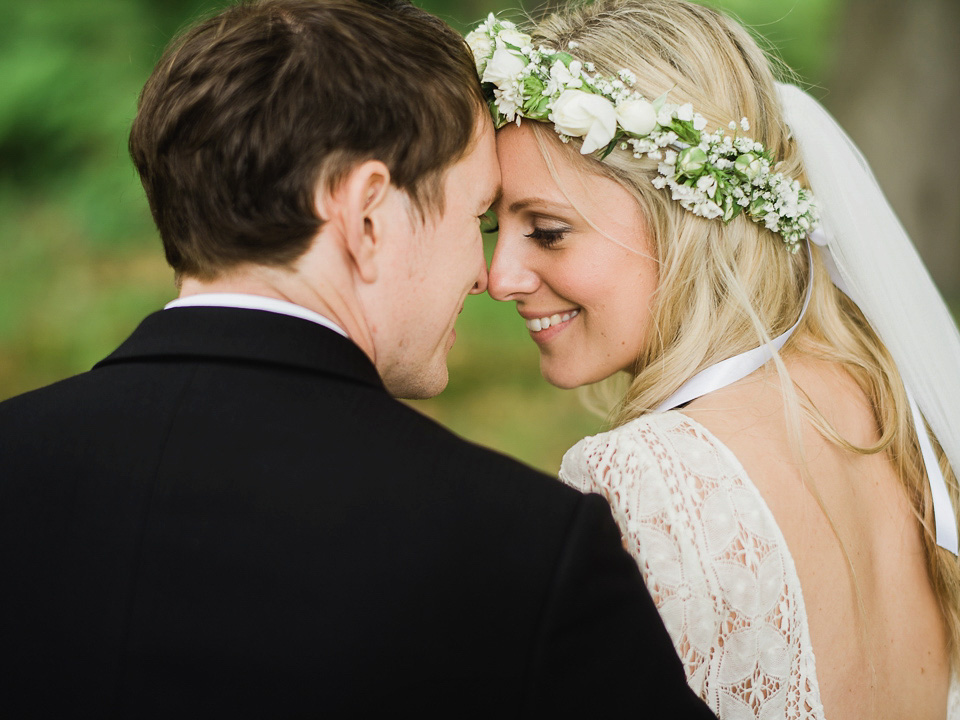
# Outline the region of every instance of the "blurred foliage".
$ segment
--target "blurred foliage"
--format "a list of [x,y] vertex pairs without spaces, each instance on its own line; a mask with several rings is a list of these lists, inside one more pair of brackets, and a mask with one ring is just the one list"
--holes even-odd
[[[0,399],[82,371],[111,351],[144,316],[177,294],[125,146],[139,91],[169,38],[186,23],[227,3],[192,0],[0,0],[0,376]],[[413,404],[469,438],[500,449],[554,473],[564,450],[581,436],[599,430],[601,421],[583,410],[575,393],[552,389],[539,376],[537,351],[513,308],[500,305],[484,296],[469,298],[458,329],[459,339],[450,357],[451,383],[443,396]],[[723,0],[720,5],[775,42],[785,60],[811,83],[819,82],[832,56],[834,19],[844,0]],[[502,2],[423,0],[422,5],[463,31],[493,10],[511,7]],[[529,3],[524,8],[536,15],[537,6]]]
[[823,81],[835,58],[835,45],[840,24],[839,18],[845,6],[842,0],[707,0],[703,4],[719,8],[739,21],[751,31],[765,50],[785,63],[803,82],[814,85]]

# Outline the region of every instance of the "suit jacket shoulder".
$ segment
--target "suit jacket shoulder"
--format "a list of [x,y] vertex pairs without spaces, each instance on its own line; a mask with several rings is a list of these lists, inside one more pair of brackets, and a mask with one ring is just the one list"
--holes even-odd
[[600,690],[575,693],[573,680],[635,673],[653,661],[654,678],[683,677],[676,655],[662,656],[664,632],[632,562],[619,546],[608,507],[508,458],[465,441],[387,395],[372,364],[352,342],[308,321],[258,311],[187,307],[151,315],[119,349],[90,372],[0,404],[0,568],[13,592],[0,593],[0,679],[8,707],[95,716],[163,717],[200,712],[256,717],[317,710],[349,714],[406,706],[448,709],[470,697],[475,714],[512,714],[564,700],[604,697]]

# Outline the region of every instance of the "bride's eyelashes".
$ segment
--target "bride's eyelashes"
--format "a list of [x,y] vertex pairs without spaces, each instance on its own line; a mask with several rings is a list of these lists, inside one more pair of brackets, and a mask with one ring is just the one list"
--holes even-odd
[[566,235],[570,231],[570,227],[548,228],[534,226],[533,230],[529,233],[525,234],[525,237],[532,239],[541,247],[545,248],[549,248],[560,242]]

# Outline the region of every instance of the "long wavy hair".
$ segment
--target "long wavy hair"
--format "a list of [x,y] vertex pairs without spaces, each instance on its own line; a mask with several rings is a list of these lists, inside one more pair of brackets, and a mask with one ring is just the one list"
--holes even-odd
[[[960,666],[960,566],[956,557],[935,545],[932,499],[903,383],[892,357],[855,304],[832,285],[817,246],[791,255],[777,236],[742,214],[728,224],[695,216],[650,183],[657,175],[656,161],[616,151],[602,162],[579,155],[579,139],[562,145],[549,126],[531,122],[543,150],[549,142],[589,171],[611,177],[632,193],[641,208],[659,267],[658,287],[651,304],[651,329],[628,385],[609,417],[616,427],[655,409],[689,378],[713,364],[753,348],[788,330],[800,315],[812,271],[812,297],[802,323],[781,352],[800,352],[844,366],[871,403],[881,438],[872,447],[858,447],[842,437],[806,396],[797,392],[779,355],[774,359],[785,395],[787,420],[798,454],[801,423],[807,420],[827,441],[856,454],[887,453],[894,465],[921,529],[929,574],[947,624],[954,663]],[[636,89],[650,99],[668,92],[671,103],[690,102],[713,128],[747,117],[753,138],[761,142],[779,162],[778,170],[805,183],[803,161],[784,121],[775,86],[775,60],[770,59],[741,25],[711,9],[680,0],[600,0],[590,4],[572,5],[537,22],[532,30],[533,44],[565,49],[574,40],[578,59],[593,62],[599,74],[614,75],[624,67],[636,73]],[[960,508],[957,479],[938,443],[934,442],[955,508]],[[814,486],[810,488],[826,512]]]

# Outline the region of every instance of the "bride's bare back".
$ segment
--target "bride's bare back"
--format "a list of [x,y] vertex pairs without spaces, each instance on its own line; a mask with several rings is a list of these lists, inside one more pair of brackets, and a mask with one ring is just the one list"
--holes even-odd
[[[742,381],[692,402],[683,412],[706,427],[735,454],[776,517],[794,560],[804,596],[825,716],[833,720],[904,718],[943,720],[950,676],[946,626],[928,576],[917,523],[888,454],[858,456],[829,443],[804,420],[803,441],[809,479],[805,484],[787,429],[782,391],[776,374],[760,371]],[[875,444],[879,433],[866,397],[844,370],[828,362],[796,357],[784,360],[793,379],[844,438],[861,447]]]

